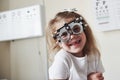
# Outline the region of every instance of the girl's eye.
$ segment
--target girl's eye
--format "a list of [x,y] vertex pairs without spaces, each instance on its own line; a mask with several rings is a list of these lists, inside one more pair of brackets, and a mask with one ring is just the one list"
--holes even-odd
[[74,33],[78,33],[82,30],[81,29],[79,25],[75,25],[72,29]]
[[63,32],[61,36],[63,38],[67,37],[68,33],[67,32]]

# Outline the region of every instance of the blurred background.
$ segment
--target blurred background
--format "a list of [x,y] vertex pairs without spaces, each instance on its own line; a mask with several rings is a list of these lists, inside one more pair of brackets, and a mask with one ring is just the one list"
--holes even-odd
[[[19,39],[7,40],[0,41],[0,80],[5,80],[3,79],[10,80],[48,80],[48,72],[49,64],[52,64],[48,61],[48,57],[49,55],[47,52],[45,34],[45,30],[44,32],[45,27],[49,21],[51,19],[52,19],[57,12],[62,11],[65,9],[72,8],[70,9],[75,8],[79,11],[76,11],[81,14],[85,17],[87,21],[90,25],[93,31],[97,41],[101,54],[102,61],[105,68],[105,74],[104,72],[105,80],[118,80],[120,79],[119,75],[120,77],[120,62],[119,64],[120,58],[119,59],[120,53],[120,30],[118,29],[114,29],[109,30],[103,29],[103,31],[102,31],[95,27],[101,27],[96,24],[98,23],[95,18],[96,18],[95,9],[97,4],[96,4],[95,0],[61,0],[57,1],[59,0],[0,0],[0,11],[1,13],[7,11],[13,10],[30,6],[36,5],[40,5],[41,10],[40,15],[41,13],[41,21],[42,25],[41,26],[43,31],[41,32],[43,33],[42,36],[41,36],[26,38]],[[117,16],[115,15],[111,14],[108,16]],[[112,25],[113,28],[117,26],[113,25]],[[110,22],[112,22],[111,20],[110,18]],[[110,24],[107,28],[109,28]],[[106,1],[105,0],[102,0],[102,1]],[[96,0],[96,1],[100,1],[98,0]],[[110,0],[106,0],[107,1],[109,1]],[[114,0],[116,1],[118,0]]]

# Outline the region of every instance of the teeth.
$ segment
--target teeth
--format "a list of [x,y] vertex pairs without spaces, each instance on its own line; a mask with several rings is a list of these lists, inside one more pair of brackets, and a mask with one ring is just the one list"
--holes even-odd
[[80,40],[79,40],[74,43],[72,44],[79,44],[80,42]]
[[75,42],[76,45],[78,42]]
[[79,44],[81,40],[79,40],[78,42]]
[[79,42],[80,44],[80,40],[76,41],[78,42],[74,42],[78,44]]
[[69,46],[71,46],[75,44],[79,44],[81,41],[82,40],[77,40],[79,41],[76,41],[72,43],[69,44]]
[[72,44],[69,44],[69,46],[72,46]]

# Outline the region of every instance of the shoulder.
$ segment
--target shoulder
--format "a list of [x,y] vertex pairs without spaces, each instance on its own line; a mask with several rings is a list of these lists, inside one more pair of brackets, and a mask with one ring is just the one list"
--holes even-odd
[[57,55],[56,53],[54,60],[52,64],[49,68],[49,75],[50,79],[59,78],[66,79],[68,77],[69,73],[69,68],[68,64],[67,60],[68,62],[68,57],[66,53],[67,52],[61,49],[58,53],[57,51]]
[[[88,55],[88,62],[90,67],[89,67],[91,71],[89,72],[97,71],[98,72],[102,72],[103,73],[104,72],[104,68],[102,63],[101,58],[99,54],[91,54],[93,55]],[[91,68],[91,66],[92,66],[92,67]]]
[[57,52],[54,58],[54,60],[51,66],[51,68],[52,66],[54,70],[55,67],[58,68],[60,67],[61,68],[66,66],[67,56],[65,53],[65,51],[61,49],[61,50]]
[[58,51],[56,55],[55,55],[53,63],[58,63],[59,61],[59,64],[64,64],[64,66],[65,66],[69,69],[70,69],[71,63],[72,58],[71,57],[70,53],[66,52],[65,50],[61,49],[59,52]]
[[66,52],[65,50],[61,49],[61,50],[56,53],[58,54],[56,54],[54,59],[57,60],[55,59],[59,60],[57,59],[61,60],[64,60],[65,61],[69,59],[70,59],[70,53]]
[[100,60],[100,55],[97,53],[95,54],[88,55],[88,59],[89,61],[93,61]]

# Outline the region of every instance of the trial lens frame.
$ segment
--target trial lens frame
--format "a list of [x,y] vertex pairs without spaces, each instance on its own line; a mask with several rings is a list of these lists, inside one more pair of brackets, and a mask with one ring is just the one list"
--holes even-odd
[[[69,36],[72,34],[80,34],[82,31],[83,33],[83,31],[85,24],[82,22],[84,22],[82,17],[78,18],[77,18],[72,21],[68,23],[65,23],[63,27],[59,28],[56,32],[54,36],[53,34],[53,38],[58,40],[59,42],[63,41],[61,42],[65,42],[69,41]],[[62,39],[60,35],[62,31],[63,33],[65,30],[68,34],[68,38],[65,40]],[[72,27],[76,26],[74,25],[78,25],[80,27],[80,31],[78,32],[74,32],[72,29]],[[64,30],[64,31],[63,32],[63,30]]]

